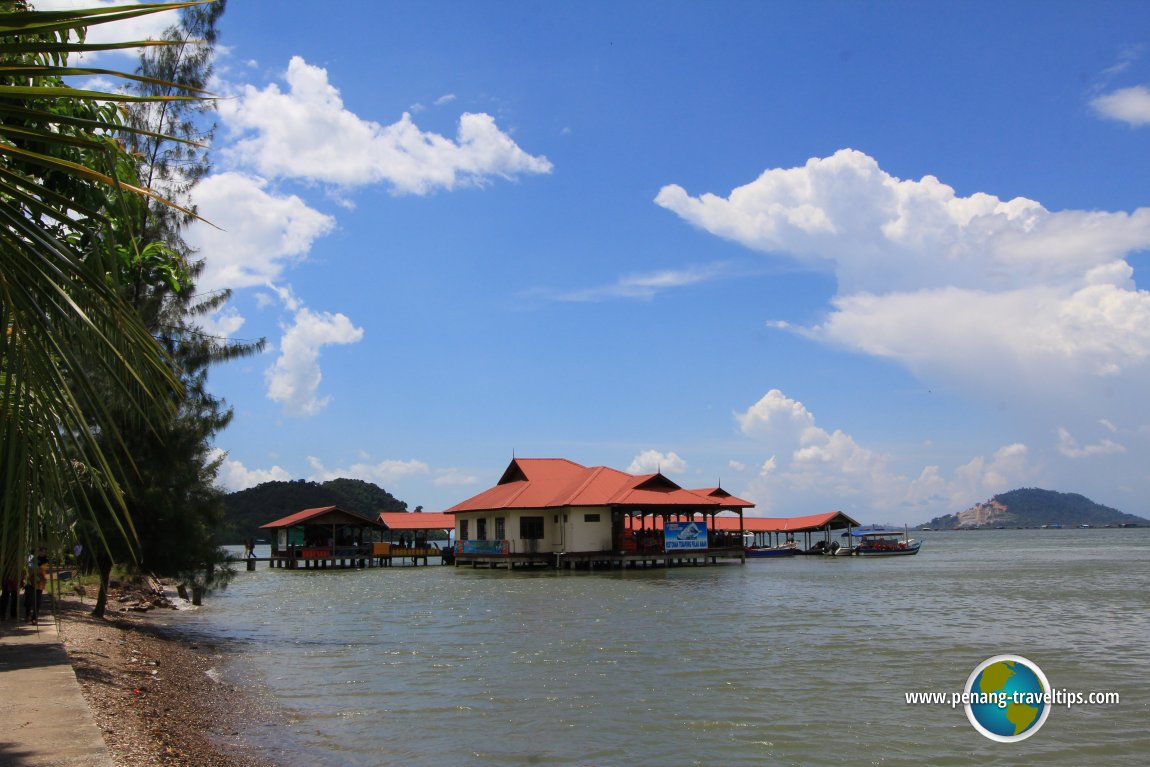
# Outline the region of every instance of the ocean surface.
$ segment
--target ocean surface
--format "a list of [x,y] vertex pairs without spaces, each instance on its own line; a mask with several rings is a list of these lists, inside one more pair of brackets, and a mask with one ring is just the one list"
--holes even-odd
[[[208,597],[201,609],[173,614],[170,622],[225,653],[221,669],[230,682],[275,703],[287,723],[241,733],[286,766],[352,767],[470,765],[1059,765],[1150,764],[1150,529],[1071,529],[915,533],[927,542],[918,556],[879,559],[803,557],[691,568],[589,572],[514,571],[429,566],[340,571],[241,570],[229,587]],[[1119,693],[1118,704],[1054,708],[1042,729],[1025,741],[1010,744],[988,741],[969,724],[962,706],[907,704],[907,692],[960,692],[977,664],[996,654],[1018,654],[1038,664],[1055,690]]]

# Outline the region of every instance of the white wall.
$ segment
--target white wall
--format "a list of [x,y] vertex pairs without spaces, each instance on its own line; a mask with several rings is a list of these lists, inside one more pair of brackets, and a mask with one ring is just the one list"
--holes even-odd
[[[456,539],[461,541],[460,522],[466,518],[469,526],[468,535],[469,540],[477,540],[478,519],[486,519],[487,540],[496,540],[495,519],[501,516],[505,521],[505,539],[509,541],[511,553],[523,553],[531,550],[531,542],[520,539],[520,518],[525,517],[543,517],[543,538],[537,542],[535,550],[539,553],[589,551],[605,551],[611,549],[611,510],[601,507],[576,507],[557,509],[525,509],[456,513]],[[587,522],[585,516],[598,514],[598,522]]]

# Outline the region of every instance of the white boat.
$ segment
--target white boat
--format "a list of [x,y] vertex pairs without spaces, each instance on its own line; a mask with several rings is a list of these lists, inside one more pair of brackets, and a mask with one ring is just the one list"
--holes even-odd
[[858,542],[854,547],[853,553],[858,556],[903,556],[917,554],[925,541],[909,538],[906,530],[902,531],[892,530],[856,530],[851,534]]

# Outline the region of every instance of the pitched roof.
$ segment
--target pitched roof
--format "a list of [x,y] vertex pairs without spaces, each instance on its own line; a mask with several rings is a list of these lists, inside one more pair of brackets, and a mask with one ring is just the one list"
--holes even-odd
[[566,459],[535,459],[517,458],[512,461],[496,485],[448,509],[447,513],[501,509],[550,508],[573,506],[618,506],[641,507],[652,510],[656,507],[693,507],[697,509],[716,510],[750,508],[752,504],[717,488],[695,491],[684,489],[660,473],[636,475],[602,466],[586,467]]
[[383,512],[379,514],[379,521],[390,530],[404,531],[442,529],[454,529],[455,517],[447,513],[409,512]]
[[785,532],[811,532],[825,528],[834,529],[840,529],[848,527],[859,527],[860,523],[840,511],[835,511],[803,516],[784,518],[744,517],[744,529],[751,532],[770,532],[774,533]]
[[357,524],[367,526],[380,526],[379,522],[358,515],[335,506],[328,506],[306,509],[260,526],[260,529],[273,529],[308,523],[313,524]]

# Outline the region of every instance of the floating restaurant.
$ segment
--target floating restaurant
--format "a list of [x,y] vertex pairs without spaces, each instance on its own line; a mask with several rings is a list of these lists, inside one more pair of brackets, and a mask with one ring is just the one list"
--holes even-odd
[[[380,566],[384,561],[377,547],[385,527],[381,522],[364,517],[334,506],[307,509],[263,525],[260,529],[272,531],[274,535],[270,560],[271,567],[294,569],[318,569]],[[249,560],[249,570],[254,562]]]
[[583,568],[716,563],[719,559],[745,560],[743,541],[743,512],[754,505],[719,488],[684,489],[660,473],[636,475],[601,466],[586,467],[566,459],[513,459],[496,485],[446,510],[455,518],[456,566],[464,564],[509,567],[537,565],[572,568]]
[[[303,510],[260,527],[274,532],[271,555],[268,559],[270,566],[292,569],[334,569],[391,566],[394,561],[428,564],[429,557],[440,557],[442,553],[437,544],[428,541],[431,531],[449,531],[454,525],[454,516],[440,513],[383,512],[375,521],[332,505]],[[254,569],[255,559],[248,559],[249,569]]]

